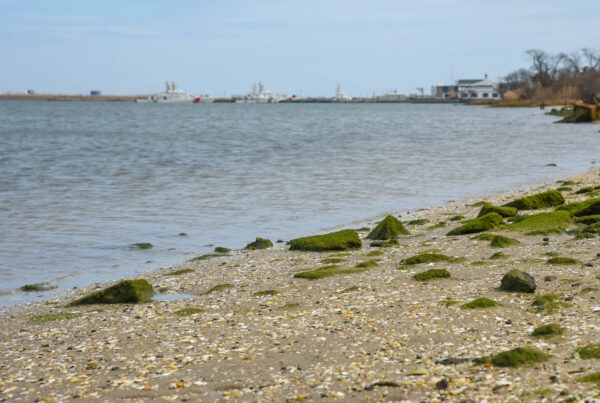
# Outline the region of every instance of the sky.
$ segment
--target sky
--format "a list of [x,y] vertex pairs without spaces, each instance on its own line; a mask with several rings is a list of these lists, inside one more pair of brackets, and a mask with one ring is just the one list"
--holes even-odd
[[39,93],[84,94],[96,89],[105,94],[146,94],[164,90],[164,81],[174,81],[189,93],[225,96],[249,93],[254,82],[263,81],[265,88],[274,92],[307,96],[333,96],[338,82],[344,92],[354,96],[367,96],[393,91],[409,94],[422,86],[427,94],[432,84],[449,83],[461,78],[482,78],[486,73],[496,81],[515,69],[531,65],[524,51],[534,48],[552,53],[569,52],[598,43],[600,0],[581,0],[574,3],[562,0],[258,0],[126,0],[0,0],[0,92],[22,92],[31,88]]

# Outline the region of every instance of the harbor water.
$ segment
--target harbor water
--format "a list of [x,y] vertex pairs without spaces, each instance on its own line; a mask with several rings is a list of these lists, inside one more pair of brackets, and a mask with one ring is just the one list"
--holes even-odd
[[[389,213],[400,214],[419,208],[564,178],[594,166],[600,147],[600,125],[558,125],[538,108],[492,108],[481,106],[394,104],[158,104],[0,101],[0,306],[47,298],[73,287],[135,275],[212,251],[216,245],[238,249],[258,236],[280,241],[348,226]],[[55,291],[26,293],[17,290],[24,284],[43,283],[58,287]],[[130,245],[143,242],[155,245],[150,249],[139,249]]]

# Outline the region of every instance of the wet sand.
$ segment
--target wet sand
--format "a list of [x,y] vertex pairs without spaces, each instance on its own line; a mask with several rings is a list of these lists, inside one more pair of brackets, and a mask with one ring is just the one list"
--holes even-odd
[[[429,219],[428,224],[406,225],[411,234],[399,237],[399,247],[373,248],[365,238],[368,232],[362,231],[363,249],[338,253],[294,252],[284,246],[256,251],[233,251],[227,256],[189,262],[143,274],[165,300],[136,305],[100,305],[65,308],[66,303],[108,283],[71,291],[59,299],[2,308],[0,319],[0,401],[64,401],[74,399],[108,401],[226,401],[322,401],[422,401],[539,401],[542,397],[552,401],[597,397],[596,384],[579,382],[577,378],[600,370],[600,360],[582,359],[574,352],[580,346],[600,340],[600,257],[600,237],[577,239],[569,233],[527,236],[516,232],[491,231],[520,240],[520,244],[500,249],[490,247],[489,241],[473,240],[472,235],[448,236],[444,234],[462,224],[449,219],[457,215],[475,218],[480,208],[471,205],[482,199],[499,206],[520,196],[557,188],[560,184],[550,183],[525,191],[514,191],[412,212],[400,220]],[[498,288],[503,274],[514,268],[529,272],[537,281],[536,295],[552,293],[560,295],[555,311],[533,308],[531,294],[502,292]],[[475,363],[471,360],[519,347],[531,347],[552,355],[548,361],[515,369]],[[311,281],[292,277],[297,272],[322,267],[326,258],[343,259],[342,266],[352,267],[372,259],[378,264],[365,271]],[[567,202],[589,199],[589,195],[573,193],[584,186],[600,185],[599,168],[574,176],[572,190],[563,192]],[[406,266],[402,260],[425,251],[464,259]],[[555,322],[565,329],[564,335],[549,339],[532,338],[533,328]],[[431,268],[447,269],[452,277],[428,282],[416,282],[411,276]],[[488,297],[502,306],[469,310],[460,306],[478,297]],[[546,262],[551,254],[574,258],[582,262],[572,265],[551,265]],[[173,313],[184,308],[200,308],[204,312],[181,317]],[[265,290],[277,290],[277,295],[254,295]],[[499,250],[507,256],[499,259],[489,259]],[[187,273],[172,276],[167,273],[188,269]],[[231,284],[209,293],[214,286]]]

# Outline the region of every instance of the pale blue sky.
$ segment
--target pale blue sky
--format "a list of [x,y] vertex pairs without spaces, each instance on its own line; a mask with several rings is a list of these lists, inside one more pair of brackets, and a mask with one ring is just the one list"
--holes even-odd
[[494,80],[517,68],[530,65],[524,54],[525,49],[540,48],[552,53],[596,46],[600,32],[600,0],[559,1],[493,0],[304,0],[135,1],[113,0],[0,0],[0,92],[34,89],[38,92],[69,93],[88,93],[92,88],[115,94],[149,93],[162,90],[164,80],[173,80],[189,92],[225,95],[248,93],[253,83],[261,80],[271,91],[307,95],[333,95],[337,82],[349,95],[366,96],[395,89],[404,93],[415,93],[415,86],[429,88],[432,83],[449,82],[451,78],[477,78],[486,73]]

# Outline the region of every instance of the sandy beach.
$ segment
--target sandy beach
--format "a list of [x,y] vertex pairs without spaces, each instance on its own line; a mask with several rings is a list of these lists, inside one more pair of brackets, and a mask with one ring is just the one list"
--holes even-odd
[[[71,300],[111,284],[101,284],[68,292],[63,298],[2,308],[0,322],[0,401],[55,402],[77,399],[88,401],[473,401],[575,401],[598,398],[597,382],[583,382],[581,378],[600,370],[600,359],[584,359],[575,350],[600,340],[600,236],[584,238],[568,233],[529,235],[500,228],[489,232],[519,240],[519,244],[498,248],[491,247],[489,240],[473,239],[477,234],[446,236],[449,231],[476,217],[482,207],[472,205],[483,200],[495,205],[562,186],[567,204],[599,196],[576,192],[582,188],[600,185],[600,169],[595,168],[559,183],[549,183],[524,191],[515,191],[418,210],[399,217],[411,234],[398,237],[398,246],[382,248],[368,246],[367,231],[360,231],[362,249],[327,253],[290,251],[286,245],[257,251],[239,250],[154,271],[141,276],[150,282],[162,300],[148,303],[65,307]],[[552,355],[547,360],[515,368],[497,366],[487,361],[472,360],[525,346]],[[533,275],[538,286],[534,294],[499,291],[503,275],[514,268]],[[294,274],[330,264],[365,270],[314,280],[294,278]],[[402,261],[423,252],[449,256],[447,261],[408,265]],[[452,276],[427,282],[415,281],[413,275],[431,269],[446,269]],[[549,338],[532,337],[533,330],[545,324],[559,324],[565,333]],[[478,309],[466,309],[465,304],[479,297],[489,298],[500,305]],[[556,298],[548,306],[533,306],[534,297],[554,293]],[[575,264],[550,264],[548,260],[556,256],[576,259]],[[555,210],[550,209],[519,211],[520,216]],[[178,312],[192,307],[199,311]],[[570,230],[583,227],[574,223]]]

